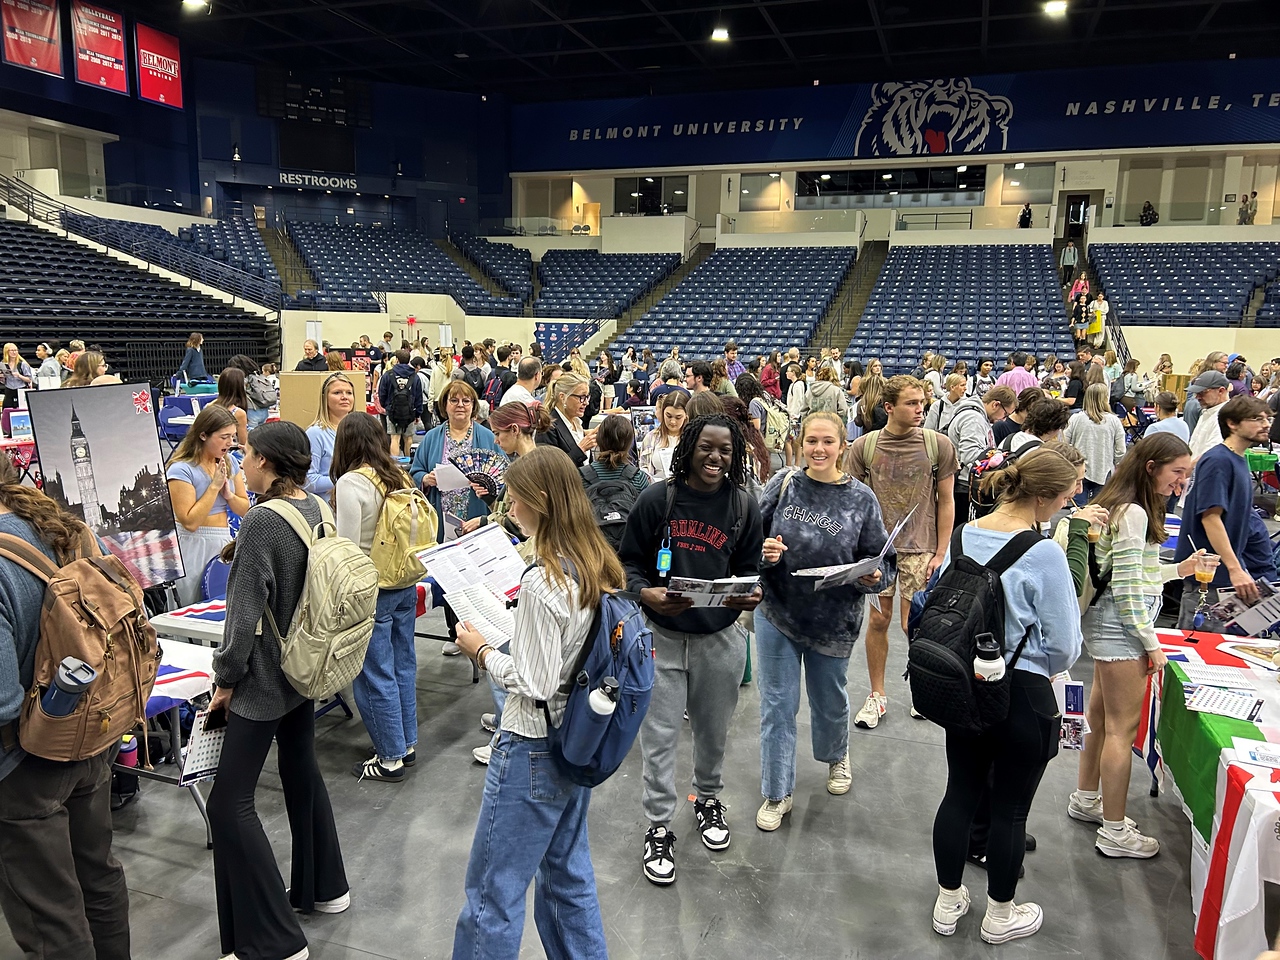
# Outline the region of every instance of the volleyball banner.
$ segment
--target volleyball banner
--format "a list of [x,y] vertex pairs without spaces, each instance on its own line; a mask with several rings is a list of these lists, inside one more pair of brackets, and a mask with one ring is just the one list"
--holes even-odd
[[78,0],[72,0],[71,11],[72,32],[75,57],[75,79],[80,83],[123,94],[128,94],[125,30],[123,14]]
[[59,7],[57,0],[0,0],[0,23],[3,29],[3,59],[6,63],[58,77],[64,76],[62,64]]
[[180,52],[178,38],[139,23],[135,27],[135,41],[138,75],[138,94],[141,99],[179,109],[183,109],[183,97]]

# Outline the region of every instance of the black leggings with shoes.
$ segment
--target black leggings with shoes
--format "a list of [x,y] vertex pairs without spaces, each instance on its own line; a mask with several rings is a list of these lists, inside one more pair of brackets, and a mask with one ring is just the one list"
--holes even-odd
[[988,778],[991,778],[989,835],[986,849],[989,899],[1002,903],[1013,900],[1025,851],[1025,824],[1034,796],[1049,760],[1057,755],[1061,720],[1050,681],[1045,677],[1022,670],[1013,670],[1009,717],[1001,724],[978,737],[947,732],[948,783],[935,819],[933,834],[934,857],[939,885],[949,890],[960,887],[969,846],[971,824],[979,807],[986,804]]
[[[312,911],[316,903],[342,898],[349,890],[329,797],[317,764],[314,749],[314,704],[309,699],[277,720],[252,721],[230,712],[216,780],[207,804],[214,844],[214,873],[222,954],[234,953],[239,960],[280,960],[300,952],[308,944],[293,910]],[[277,868],[275,857],[254,805],[255,790],[273,739],[277,741],[277,761],[292,838],[291,874],[288,892]]]

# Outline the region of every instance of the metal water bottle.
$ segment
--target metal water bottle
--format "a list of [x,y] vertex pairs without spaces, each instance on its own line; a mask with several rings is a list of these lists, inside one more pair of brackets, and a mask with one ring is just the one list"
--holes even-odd
[[76,658],[68,657],[62,660],[56,671],[54,679],[41,698],[41,707],[46,715],[52,717],[68,716],[75,710],[81,696],[97,678],[98,672],[88,664]]
[[977,650],[973,665],[975,679],[986,682],[996,681],[1001,679],[1005,674],[1006,666],[1001,645],[991,633],[983,633],[976,636],[976,646]]

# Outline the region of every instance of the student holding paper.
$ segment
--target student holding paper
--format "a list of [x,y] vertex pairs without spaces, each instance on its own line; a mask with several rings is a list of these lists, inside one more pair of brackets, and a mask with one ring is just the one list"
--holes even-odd
[[902,626],[905,633],[912,595],[924,587],[946,554],[955,516],[954,485],[959,466],[954,446],[946,435],[921,428],[924,417],[924,383],[909,376],[894,376],[885,383],[881,400],[889,418],[884,428],[857,438],[848,449],[849,474],[870,488],[878,502],[885,524],[890,530],[910,514],[910,519],[894,544],[897,554],[897,582],[888,581],[877,606],[869,612],[865,649],[871,691],[854,720],[856,727],[874,729],[887,711],[885,676],[889,642],[888,631],[894,615],[894,593],[898,593]]
[[674,835],[669,828],[677,809],[676,758],[686,707],[693,736],[695,815],[702,843],[710,850],[723,850],[730,845],[730,833],[721,801],[723,760],[730,722],[737,702],[747,657],[746,634],[737,624],[740,612],[754,610],[762,598],[759,590],[745,597],[729,597],[721,607],[693,608],[693,600],[668,595],[665,584],[674,576],[707,579],[758,575],[763,537],[760,507],[743,490],[747,475],[745,438],[737,421],[720,413],[694,419],[683,431],[672,460],[670,480],[646,488],[631,509],[619,553],[627,574],[628,591],[638,592],[653,634],[656,662],[653,696],[640,733],[644,775],[644,813],[649,822],[642,855],[644,876],[658,886],[675,882]]
[[799,710],[802,666],[806,677],[814,758],[828,765],[827,791],[834,795],[845,795],[853,784],[848,759],[850,707],[846,684],[849,658],[861,628],[865,594],[880,591],[896,575],[896,559],[891,547],[878,569],[850,584],[820,590],[791,572],[811,567],[846,564],[877,555],[885,548],[887,536],[875,496],[867,486],[841,470],[847,428],[842,418],[833,412],[817,412],[804,419],[798,440],[806,468],[781,472],[765,487],[761,507],[765,534],[762,575],[763,601],[754,613],[761,706],[761,759],[763,803],[755,819],[760,830],[775,831],[791,808],[796,769],[796,716]]

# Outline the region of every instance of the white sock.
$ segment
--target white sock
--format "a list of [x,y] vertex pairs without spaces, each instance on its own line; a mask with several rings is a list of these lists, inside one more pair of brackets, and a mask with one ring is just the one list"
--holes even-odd
[[989,899],[986,912],[987,917],[994,920],[1001,921],[1012,919],[1013,914],[1013,901],[1004,902],[1000,902]]
[[1126,830],[1126,824],[1123,819],[1120,821],[1110,821],[1103,819],[1103,828],[1116,835],[1122,835]]
[[952,890],[939,886],[939,895],[938,899],[940,904],[945,907],[954,907],[962,903],[964,899],[962,892],[963,887]]
[[1085,790],[1077,789],[1076,792],[1078,799],[1085,802],[1092,802],[1098,800],[1100,797],[1100,792],[1097,790]]
[[402,759],[390,760],[379,758],[378,763],[385,768],[392,771],[400,769],[403,765]]

